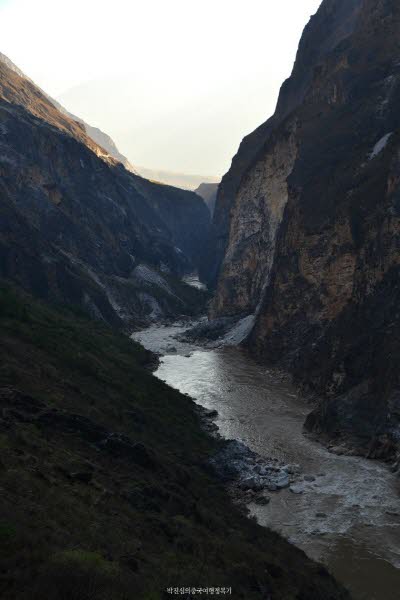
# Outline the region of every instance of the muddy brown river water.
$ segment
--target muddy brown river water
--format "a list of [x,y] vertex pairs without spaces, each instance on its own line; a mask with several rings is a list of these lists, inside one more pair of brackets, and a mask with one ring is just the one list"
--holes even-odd
[[356,600],[400,600],[400,482],[384,464],[355,457],[337,456],[302,434],[304,418],[310,409],[297,395],[292,386],[275,373],[256,363],[239,348],[221,348],[207,349],[176,341],[175,336],[185,330],[185,325],[179,323],[171,326],[154,326],[144,331],[135,333],[132,337],[151,350],[164,354],[156,375],[170,385],[191,396],[204,407],[218,410],[219,416],[216,421],[222,436],[241,440],[261,455],[275,457],[287,463],[300,463],[303,475],[312,475],[316,480],[305,483],[305,493],[297,495],[287,489],[270,494],[271,502],[266,506],[249,505],[250,510],[257,518],[260,524],[278,531],[313,558],[325,564],[332,573],[347,586]]

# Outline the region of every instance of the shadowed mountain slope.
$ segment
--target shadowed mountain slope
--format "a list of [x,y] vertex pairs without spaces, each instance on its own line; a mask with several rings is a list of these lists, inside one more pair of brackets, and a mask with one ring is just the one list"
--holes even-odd
[[348,600],[346,592],[319,566],[277,534],[260,527],[232,505],[228,495],[207,462],[221,444],[202,430],[199,415],[192,400],[155,378],[145,367],[154,358],[139,345],[74,311],[52,309],[0,283],[0,434],[1,454],[0,541],[0,596],[6,600],[151,600],[166,599],[168,587],[231,587],[231,597],[238,600],[300,600]]
[[209,213],[202,199],[194,193],[149,182],[128,171],[87,135],[84,126],[58,110],[50,100],[32,82],[0,62],[0,209],[2,213],[0,237],[0,275],[10,278],[45,298],[52,298],[84,306],[95,316],[115,323],[140,321],[177,314],[191,314],[196,303],[193,297],[187,304],[187,297],[197,293],[186,289],[179,281],[182,274],[196,270],[209,228]]

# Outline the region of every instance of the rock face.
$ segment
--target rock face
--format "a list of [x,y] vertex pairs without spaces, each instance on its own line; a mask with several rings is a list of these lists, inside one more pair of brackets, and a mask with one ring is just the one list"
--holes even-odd
[[45,298],[81,305],[98,318],[117,323],[190,313],[193,293],[178,281],[182,274],[196,270],[209,226],[209,213],[201,198],[194,193],[152,183],[130,172],[87,135],[85,127],[60,110],[29,80],[0,60],[0,276],[12,279],[27,289]]
[[214,218],[214,264],[208,271],[210,279],[218,277],[211,313],[213,318],[256,312],[255,325],[246,343],[261,358],[288,368],[304,391],[324,397],[307,422],[308,428],[333,435],[353,434],[372,455],[393,455],[400,432],[400,399],[398,373],[400,315],[399,311],[400,121],[398,109],[400,98],[400,5],[393,0],[325,0],[304,31],[291,78],[283,84],[275,115],[245,140],[220,186]]
[[302,103],[312,81],[313,69],[344,39],[353,31],[362,0],[324,0],[319,10],[306,27],[300,43],[296,60],[291,77],[285,81],[280,91],[277,107],[274,115],[243,140],[228,172],[223,178],[218,191],[218,199],[215,209],[211,247],[203,269],[203,275],[211,285],[215,285],[220,271],[229,239],[231,218],[230,212],[235,203],[236,194],[244,176],[262,154],[270,137],[294,109]]

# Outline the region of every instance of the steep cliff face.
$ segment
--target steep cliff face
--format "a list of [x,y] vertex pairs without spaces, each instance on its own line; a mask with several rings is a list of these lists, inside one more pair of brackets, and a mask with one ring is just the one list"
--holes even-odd
[[[330,435],[355,434],[372,455],[394,453],[399,427],[398,359],[400,283],[399,279],[400,121],[398,110],[400,98],[400,5],[393,0],[360,0],[356,2],[326,0],[305,29],[291,79],[283,85],[275,116],[244,144],[252,140],[255,157],[241,150],[223,184],[217,203],[215,226],[220,227],[220,248],[225,247],[222,265],[216,264],[219,276],[212,316],[257,311],[257,319],[247,344],[257,355],[291,370],[304,391],[322,395],[324,399],[308,420],[309,429],[329,431]],[[262,128],[264,137],[255,151]]]
[[218,191],[218,197],[215,209],[210,247],[207,259],[203,267],[203,277],[215,287],[225,254],[229,238],[230,214],[236,201],[236,194],[244,176],[260,155],[270,136],[296,107],[302,104],[305,95],[310,85],[314,67],[320,63],[326,55],[353,31],[359,12],[362,0],[324,0],[318,12],[311,19],[304,31],[299,47],[291,77],[285,81],[281,88],[275,114],[253,132],[244,138],[234,158],[230,169],[223,178]]
[[254,312],[263,290],[267,284],[272,265],[277,234],[288,198],[288,189],[287,178],[293,168],[297,153],[295,131],[296,133],[296,121],[288,123],[281,136],[271,136],[270,149],[264,158],[260,159],[238,189],[236,202],[231,211],[229,239],[226,248],[222,273],[219,281],[218,288],[212,307],[212,313],[218,316]]
[[129,321],[188,312],[187,292],[177,280],[181,275],[196,268],[200,248],[208,230],[209,214],[201,198],[193,193],[151,183],[131,173],[88,136],[84,126],[58,110],[47,97],[29,81],[0,61],[0,192],[1,198],[0,275],[12,279],[43,296],[80,304],[97,317],[110,321]]

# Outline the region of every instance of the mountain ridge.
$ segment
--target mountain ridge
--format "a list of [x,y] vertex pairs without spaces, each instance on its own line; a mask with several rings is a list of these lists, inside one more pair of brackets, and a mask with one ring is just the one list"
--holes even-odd
[[[28,290],[42,291],[43,295],[86,307],[94,315],[113,323],[145,321],[157,315],[173,316],[180,311],[190,314],[194,307],[193,296],[179,280],[183,273],[195,270],[209,226],[209,215],[202,199],[194,193],[152,183],[132,173],[88,136],[83,125],[57,109],[47,96],[29,80],[0,61],[0,111],[1,115],[0,160],[3,223],[0,244],[0,275],[13,278]],[[148,277],[144,279],[141,264],[154,271],[151,284]]]
[[91,126],[82,119],[73,114],[66,109],[57,101],[40,88],[16,65],[4,54],[0,52],[0,61],[22,78],[28,81],[34,86],[39,89],[41,92],[54,106],[58,110],[74,121],[83,125],[85,131],[90,138],[114,158],[125,166],[129,170],[135,173],[137,172],[126,157],[120,153],[115,143],[109,135],[104,132],[99,128]]

